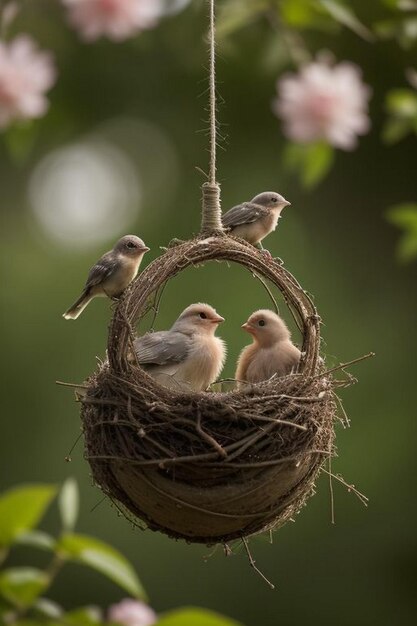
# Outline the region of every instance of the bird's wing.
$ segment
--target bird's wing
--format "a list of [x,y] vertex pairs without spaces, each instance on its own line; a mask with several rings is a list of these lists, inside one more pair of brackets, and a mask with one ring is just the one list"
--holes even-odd
[[109,278],[115,269],[117,264],[117,257],[111,252],[107,252],[109,253],[104,254],[90,270],[86,281],[85,290],[87,290],[92,287],[100,284],[108,278]]
[[252,223],[264,216],[269,215],[269,210],[263,206],[249,202],[245,202],[232,208],[223,215],[222,219],[224,227],[229,228],[233,228],[240,225]]
[[163,365],[180,363],[186,359],[190,351],[191,338],[181,333],[173,331],[160,331],[153,333],[148,333],[134,341],[134,347],[140,364],[145,364]]

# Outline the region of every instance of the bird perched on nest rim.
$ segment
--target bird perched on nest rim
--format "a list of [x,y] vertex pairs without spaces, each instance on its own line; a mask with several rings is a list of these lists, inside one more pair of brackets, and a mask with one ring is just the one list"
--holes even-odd
[[99,296],[107,296],[111,298],[118,298],[137,274],[144,255],[149,249],[141,239],[134,235],[126,235],[117,241],[113,249],[105,253],[90,270],[83,290],[80,296],[62,316],[66,319],[77,319],[82,312],[93,298]]
[[282,196],[275,192],[264,192],[257,195],[249,202],[245,202],[234,207],[225,213],[222,217],[223,226],[233,236],[239,237],[254,245],[258,245],[262,248],[261,241],[276,228],[278,220],[283,209],[291,204]]
[[177,319],[170,330],[147,333],[133,342],[138,362],[148,373],[162,384],[173,389],[184,390],[203,391],[218,378],[224,364],[226,353],[226,346],[222,339],[214,335],[218,325],[225,320],[209,304],[197,303],[188,306]]
[[280,377],[289,374],[296,369],[302,352],[291,342],[291,334],[284,321],[275,313],[269,310],[258,310],[252,314],[242,328],[252,335],[253,343],[245,347],[239,357],[235,377],[240,387],[244,382],[255,383],[270,379],[274,375]]

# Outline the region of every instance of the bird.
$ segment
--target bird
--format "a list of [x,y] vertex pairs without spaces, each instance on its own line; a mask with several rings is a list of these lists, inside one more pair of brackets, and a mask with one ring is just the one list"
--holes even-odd
[[301,352],[292,342],[290,332],[283,319],[272,311],[264,309],[252,313],[248,320],[241,327],[253,336],[253,343],[243,349],[238,360],[235,376],[239,388],[245,383],[257,383],[269,379],[275,375],[279,377],[285,376],[295,370],[300,360]]
[[105,253],[90,269],[85,286],[80,296],[62,316],[66,319],[76,320],[82,312],[94,297],[101,296],[106,296],[117,299],[136,276],[144,255],[150,248],[138,237],[134,235],[125,235],[117,241],[113,249]]
[[169,330],[149,332],[134,341],[134,348],[139,365],[145,369],[150,375],[161,383],[171,388],[181,390],[204,391],[217,379],[223,367],[226,355],[226,347],[224,341],[215,335],[215,331],[224,318],[219,315],[213,307],[204,303],[196,303],[188,306],[181,314]]
[[252,245],[262,247],[261,241],[276,228],[278,220],[283,209],[291,204],[281,195],[275,192],[262,192],[254,197],[250,202],[245,202],[235,206],[225,213],[222,217],[222,222],[225,229],[232,235],[243,239]]

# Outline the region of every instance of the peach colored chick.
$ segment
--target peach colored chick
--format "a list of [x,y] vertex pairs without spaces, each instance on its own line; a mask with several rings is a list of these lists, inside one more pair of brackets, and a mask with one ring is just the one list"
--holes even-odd
[[290,332],[285,323],[277,314],[269,310],[258,310],[252,314],[242,328],[252,335],[253,343],[245,347],[239,357],[235,377],[240,387],[244,382],[255,383],[270,379],[274,375],[279,377],[284,376],[296,370],[301,355],[300,351],[291,341]]

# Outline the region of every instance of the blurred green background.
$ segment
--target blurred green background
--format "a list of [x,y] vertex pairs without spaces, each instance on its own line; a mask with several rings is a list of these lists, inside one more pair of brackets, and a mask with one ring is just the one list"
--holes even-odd
[[[416,402],[416,265],[399,265],[394,257],[398,233],[383,218],[389,205],[415,200],[417,147],[414,135],[391,147],[382,146],[383,93],[404,83],[403,68],[417,62],[415,49],[402,50],[392,41],[368,44],[344,28],[337,36],[313,31],[307,40],[312,50],[330,48],[337,58],[356,61],[373,90],[371,109],[372,129],[354,153],[338,153],[334,169],[315,190],[306,190],[282,168],[283,140],[271,107],[281,60],[271,61],[274,34],[264,20],[255,21],[220,44],[218,52],[219,90],[224,100],[219,113],[227,139],[218,157],[224,209],[268,189],[281,192],[293,203],[266,245],[313,295],[324,322],[323,335],[330,365],[375,351],[377,357],[354,368],[360,382],[341,394],[353,427],[338,430],[338,455],[332,467],[369,497],[368,509],[335,483],[336,525],[330,523],[329,486],[325,474],[317,483],[317,494],[295,521],[275,534],[273,546],[264,537],[250,541],[257,563],[278,588],[272,593],[250,568],[243,550],[226,559],[221,551],[170,540],[159,534],[136,531],[105,502],[92,510],[102,496],[92,485],[80,442],[69,465],[63,460],[80,431],[79,411],[71,391],[55,385],[55,381],[81,382],[104,356],[111,309],[107,301],[94,301],[76,323],[68,323],[60,316],[78,294],[90,264],[124,232],[138,233],[152,249],[145,261],[153,260],[172,237],[187,238],[199,230],[200,188],[203,179],[194,166],[206,168],[205,55],[205,13],[199,2],[135,39],[116,46],[106,41],[84,46],[66,25],[58,6],[47,2],[29,6],[19,19],[19,29],[33,32],[43,47],[53,49],[61,77],[51,96],[51,112],[31,128],[5,133],[0,149],[2,285],[2,402],[0,489],[22,482],[58,482],[73,474],[79,482],[83,499],[79,529],[111,542],[133,561],[157,611],[185,604],[202,605],[240,620],[248,626],[299,626],[303,624],[374,625],[409,624],[415,616],[416,526],[415,480]],[[220,332],[229,345],[226,375],[233,375],[235,360],[246,339],[239,327],[253,310],[270,304],[260,285],[237,267],[215,264],[183,274],[166,289],[157,328],[166,328],[189,302],[208,301],[227,319]],[[115,172],[115,184],[131,189],[128,196],[117,196],[104,232],[94,208],[101,198],[77,188],[80,175],[86,149],[105,155],[106,167]],[[116,601],[121,593],[105,580],[71,566],[56,583],[54,596],[68,606]],[[47,210],[40,218],[33,207],[60,197],[44,190],[62,153],[70,160],[59,161],[74,172],[64,183],[72,202],[56,207],[58,227]],[[91,218],[67,213],[79,199],[79,207],[91,200]],[[366,17],[378,17],[384,8],[375,0],[361,8]]]

